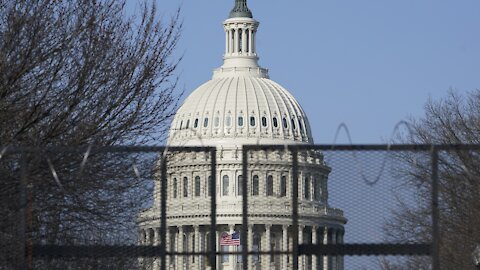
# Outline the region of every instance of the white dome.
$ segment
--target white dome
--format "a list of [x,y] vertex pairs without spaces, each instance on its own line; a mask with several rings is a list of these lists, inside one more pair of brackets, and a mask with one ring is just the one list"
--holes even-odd
[[232,146],[240,146],[244,144],[272,144],[313,143],[307,118],[302,108],[291,94],[281,86],[268,78],[266,69],[256,68],[237,68],[227,69],[221,68],[215,71],[213,79],[204,84],[194,91],[185,101],[176,114],[171,127],[169,141],[169,145],[197,145],[221,146],[225,148]]
[[257,63],[258,59],[256,51],[256,33],[259,23],[251,18],[228,18],[224,23],[226,37],[225,46],[224,62],[223,66],[215,71],[212,79],[195,90],[185,101],[176,114],[170,130],[168,144],[174,146],[220,146],[224,148],[239,147],[244,144],[285,144],[300,143],[313,144],[310,128],[307,118],[302,108],[291,94],[280,85],[269,79],[267,70],[260,67]]

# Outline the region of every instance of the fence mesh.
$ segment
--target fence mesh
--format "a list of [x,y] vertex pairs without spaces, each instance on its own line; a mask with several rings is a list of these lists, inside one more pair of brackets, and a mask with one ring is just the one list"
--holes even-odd
[[1,215],[0,269],[275,269],[329,270],[355,269],[475,269],[471,254],[480,240],[479,220],[480,168],[479,146],[380,146],[248,146],[238,149],[140,147],[27,148],[1,148],[0,168],[2,185],[0,189]]

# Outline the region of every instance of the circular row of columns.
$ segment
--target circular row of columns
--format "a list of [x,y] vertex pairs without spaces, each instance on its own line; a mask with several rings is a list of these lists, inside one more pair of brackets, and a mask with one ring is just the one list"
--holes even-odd
[[[200,230],[200,226],[195,225],[193,226],[184,226],[170,227],[167,230],[166,240],[167,252],[176,252],[181,253],[186,251],[195,252],[205,252],[206,243],[211,240],[207,237],[208,231]],[[337,229],[326,227],[309,226],[299,225],[298,238],[299,243],[324,244],[343,244],[344,234],[343,229]],[[300,256],[298,261],[299,263],[299,270],[344,270],[344,261],[343,256],[312,256],[311,260],[306,256]],[[167,269],[173,269],[177,270],[190,269],[208,270],[211,267],[206,266],[206,256],[197,256],[192,260],[193,256],[167,256]],[[139,244],[144,245],[152,245],[156,246],[160,245],[160,228],[149,229],[141,230]],[[261,236],[261,251],[271,252],[271,245],[272,227],[271,224],[262,225],[265,229]],[[293,251],[292,241],[289,241],[289,225],[280,225],[282,229],[282,248],[274,251]],[[262,255],[261,262],[269,262],[267,263],[261,263],[261,269],[255,266],[256,263],[250,258],[249,263],[253,266],[249,269],[273,270],[277,268],[270,263],[270,255]],[[253,251],[254,233],[254,225],[249,225],[248,232],[248,250]],[[292,260],[286,255],[280,255],[282,258],[280,269],[292,269]],[[160,269],[160,258],[151,259],[152,266],[145,266],[146,269],[151,269],[156,270]],[[220,235],[225,231],[217,231],[216,240],[217,245],[216,250],[221,251],[219,243]],[[172,229],[176,231],[174,233],[175,241],[175,250],[171,250]],[[187,233],[195,238],[194,247],[192,244],[191,237],[187,237],[187,247],[184,246],[185,243],[184,238]],[[230,266],[236,265],[236,260],[235,256],[228,256]],[[222,264],[220,256],[217,256],[217,269],[223,269],[219,266]],[[229,233],[232,234],[235,230],[235,225],[229,225]],[[184,228],[186,227],[193,227],[193,232]],[[230,247],[230,252],[235,252],[234,247]],[[305,228],[309,229],[310,233],[305,233]],[[255,229],[259,226],[255,224]],[[231,267],[232,270],[237,268]]]
[[[230,28],[225,30],[226,38],[226,47],[225,49],[226,55],[255,55],[256,49],[255,41],[255,37],[256,31],[252,29],[248,28]],[[239,36],[241,31],[242,38]]]

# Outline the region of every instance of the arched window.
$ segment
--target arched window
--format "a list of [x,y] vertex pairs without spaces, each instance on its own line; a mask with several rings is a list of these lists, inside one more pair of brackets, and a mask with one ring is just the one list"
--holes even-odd
[[229,194],[229,176],[225,175],[223,176],[222,191],[222,195],[224,196],[228,196]]
[[303,133],[304,130],[303,127],[301,119],[298,119],[298,123],[300,131]]
[[180,131],[183,127],[183,119],[180,123]]
[[197,117],[194,122],[194,128],[198,128],[198,124],[199,120]]
[[183,197],[188,197],[188,179],[189,178],[185,177],[183,179]]
[[255,126],[256,125],[255,118],[256,117],[252,116],[250,118],[250,124],[251,126]]
[[282,197],[286,197],[287,191],[287,177],[285,176],[281,176],[280,181],[280,196]]
[[212,189],[212,177],[210,176],[208,176],[207,185],[207,194],[208,196],[212,196],[211,187]]
[[266,193],[266,195],[269,196],[273,196],[274,194],[273,177],[274,176],[270,175],[267,177],[266,190],[267,188]]
[[276,129],[278,126],[278,119],[275,117],[273,117],[273,125]]
[[252,196],[258,196],[259,194],[259,177],[256,175],[254,175],[252,181]]
[[219,118],[217,115],[214,119],[214,125],[215,127],[219,127],[220,123]]
[[304,197],[305,199],[309,199],[311,198],[310,189],[311,183],[311,179],[309,175],[306,175],[304,181]]
[[239,175],[237,179],[237,194],[238,196],[242,196],[243,194],[243,176],[241,175]]
[[207,128],[208,126],[208,118],[205,118],[204,121],[204,128]]
[[267,118],[266,117],[262,117],[262,125],[263,127],[267,127]]
[[239,127],[243,127],[244,123],[243,121],[243,117],[241,116],[239,116],[238,119],[238,125]]
[[286,119],[287,118],[283,118],[283,127],[286,129],[288,127],[288,123]]
[[195,179],[195,197],[200,197],[201,189],[201,180],[199,176],[196,176]]
[[174,178],[173,183],[173,198],[177,198],[178,190],[178,182],[176,178]]
[[294,119],[292,117],[291,122],[291,123],[293,130],[296,130],[296,127]]
[[187,120],[186,124],[185,129],[188,129],[189,128],[190,120]]

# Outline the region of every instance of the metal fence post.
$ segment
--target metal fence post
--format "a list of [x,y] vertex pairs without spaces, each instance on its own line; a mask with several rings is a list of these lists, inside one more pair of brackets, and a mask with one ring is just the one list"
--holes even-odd
[[214,148],[210,150],[211,160],[211,182],[210,186],[211,196],[211,213],[210,236],[210,244],[211,250],[209,258],[210,259],[211,269],[217,269],[217,263],[216,256],[217,252],[216,247],[216,164],[216,149]]
[[293,233],[293,270],[298,270],[299,256],[299,243],[298,220],[298,150],[295,146],[291,148],[292,156],[292,194],[291,192],[292,200],[292,211],[293,219],[292,223]]
[[251,252],[248,249],[248,217],[248,178],[249,180],[248,174],[248,170],[247,166],[248,160],[248,149],[245,145],[242,152],[242,200],[243,198],[242,207],[242,231],[241,235],[242,251],[242,256],[243,270],[248,270],[249,263],[249,259],[248,252]]
[[161,240],[161,265],[160,269],[167,269],[166,260],[166,254],[167,248],[166,243],[167,243],[166,239],[167,225],[166,205],[167,199],[167,154],[165,149],[162,156],[161,165],[161,216],[160,214],[161,220],[160,232]]
[[27,269],[27,252],[26,245],[27,247],[26,227],[27,221],[26,223],[27,214],[26,210],[27,206],[27,176],[26,161],[25,152],[21,151],[20,154],[20,164],[19,199],[19,209],[18,213],[19,221],[17,231],[19,239],[19,244],[17,252],[17,258],[16,269]]
[[438,199],[439,193],[438,189],[439,181],[439,154],[438,150],[436,146],[432,146],[432,172],[431,176],[432,184],[432,248],[432,262],[433,270],[440,270],[440,259],[439,255],[440,250],[439,245],[440,241],[439,218],[439,206]]

